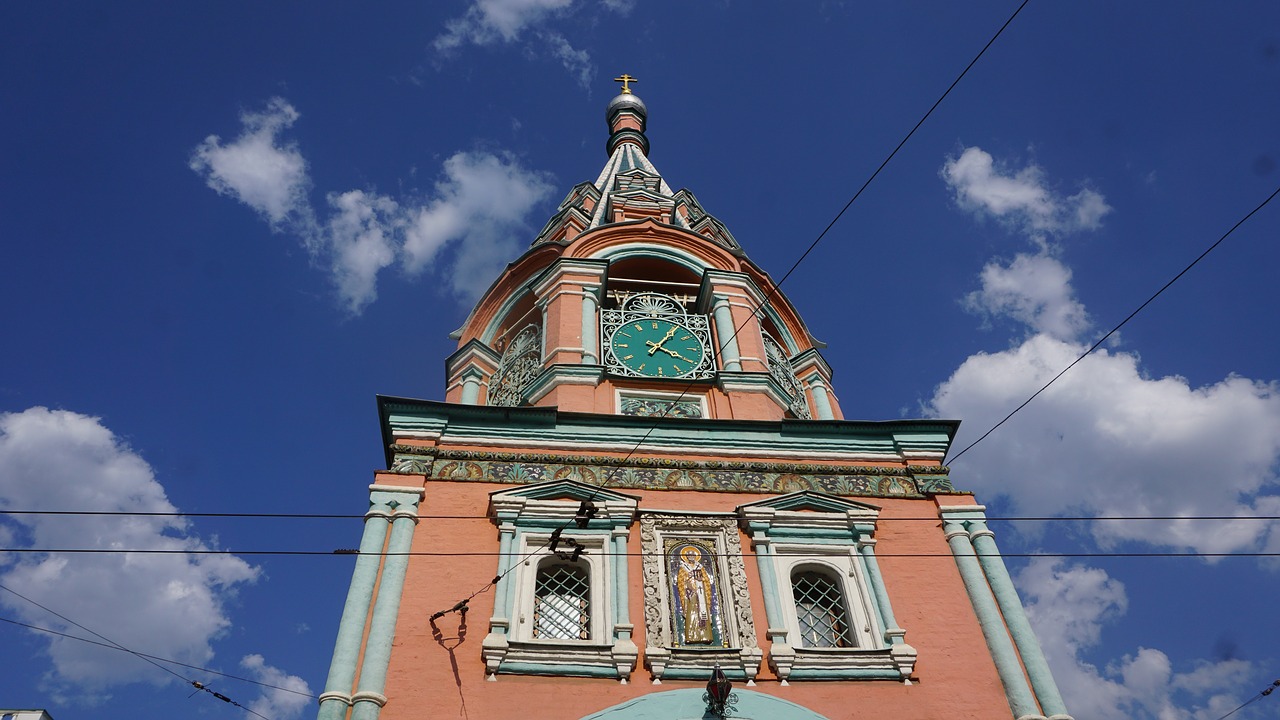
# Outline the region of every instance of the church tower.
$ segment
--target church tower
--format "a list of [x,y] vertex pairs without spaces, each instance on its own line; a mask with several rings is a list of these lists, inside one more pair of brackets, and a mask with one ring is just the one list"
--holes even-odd
[[649,159],[648,110],[623,75],[621,93],[606,106],[608,161],[596,180],[574,186],[524,254],[505,268],[455,335],[459,347],[446,361],[446,402],[378,397],[387,464],[369,488],[369,508],[318,718],[324,720],[451,718],[839,720],[845,718],[1070,719],[983,516],[972,495],[954,489],[943,460],[959,422],[940,420],[857,421],[844,419],[827,364],[799,313],[726,228],[687,189],[673,190]]

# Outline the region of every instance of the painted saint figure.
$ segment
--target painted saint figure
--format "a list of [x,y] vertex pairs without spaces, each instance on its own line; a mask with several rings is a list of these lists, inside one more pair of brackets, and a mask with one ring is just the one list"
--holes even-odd
[[687,546],[680,551],[678,568],[675,577],[675,588],[681,603],[683,618],[683,644],[708,644],[714,641],[712,604],[713,600],[712,580],[703,561],[703,554],[697,547]]

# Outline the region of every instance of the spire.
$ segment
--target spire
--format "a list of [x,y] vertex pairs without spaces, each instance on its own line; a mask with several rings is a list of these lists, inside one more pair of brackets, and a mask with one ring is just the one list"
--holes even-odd
[[630,90],[630,84],[639,81],[626,73],[614,80],[622,83],[621,91],[608,105],[606,111],[606,120],[610,130],[610,136],[607,143],[607,154],[611,156],[621,144],[632,144],[639,148],[641,153],[648,155],[649,143],[644,133],[646,125],[647,109],[644,103]]

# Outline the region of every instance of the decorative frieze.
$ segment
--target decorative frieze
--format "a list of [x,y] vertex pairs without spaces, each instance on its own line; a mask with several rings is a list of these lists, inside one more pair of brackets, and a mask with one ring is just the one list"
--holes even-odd
[[391,447],[394,457],[390,470],[395,473],[428,475],[434,479],[522,484],[568,479],[608,487],[644,489],[679,489],[778,494],[808,490],[843,496],[920,498],[928,494],[953,492],[946,466],[910,466],[903,468],[864,466],[835,466],[801,463],[703,461],[668,458],[621,458],[609,456],[566,455],[440,449],[397,444]]

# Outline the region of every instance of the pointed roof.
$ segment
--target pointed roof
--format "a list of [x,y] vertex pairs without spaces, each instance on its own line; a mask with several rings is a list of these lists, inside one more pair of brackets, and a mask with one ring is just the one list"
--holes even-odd
[[570,243],[578,236],[588,231],[618,222],[646,218],[696,233],[741,256],[741,247],[722,223],[706,212],[687,188],[674,191],[648,157],[649,141],[645,133],[647,125],[647,108],[641,99],[624,87],[623,91],[610,102],[605,112],[610,134],[605,147],[610,157],[594,183],[581,183],[572,189],[534,241],[533,245],[549,242]]

